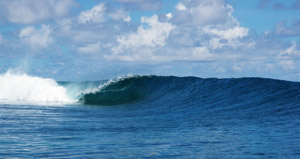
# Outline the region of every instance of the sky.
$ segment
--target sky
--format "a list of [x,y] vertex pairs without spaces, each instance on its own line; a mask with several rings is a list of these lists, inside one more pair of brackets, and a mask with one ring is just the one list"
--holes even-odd
[[256,77],[270,78],[294,81],[300,81],[300,0],[179,0],[0,0],[0,73],[2,74],[10,70],[22,72],[35,76],[39,76],[47,78],[53,78],[59,81],[75,81],[100,80],[114,78],[121,76],[132,75],[194,76],[204,78],[214,77],[221,78]]

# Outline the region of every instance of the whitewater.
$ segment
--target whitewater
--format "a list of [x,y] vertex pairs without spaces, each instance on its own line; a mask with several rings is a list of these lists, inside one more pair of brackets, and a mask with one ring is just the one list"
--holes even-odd
[[8,71],[0,76],[0,158],[181,158],[299,158],[300,151],[300,82],[295,82],[262,78],[229,78],[225,79],[209,78],[165,76],[141,76],[137,75],[99,81],[65,82],[58,82],[53,79],[40,77],[12,71]]
[[72,83],[68,82],[58,82],[53,79],[49,78],[44,78],[35,76],[31,76],[25,73],[20,73],[9,70],[4,74],[0,74],[0,102],[15,103],[19,103],[44,104],[67,104],[78,103],[81,95],[99,91],[103,87],[112,82],[111,80],[104,82],[98,83],[100,82],[76,82]]
[[4,74],[0,75],[0,100],[10,102],[47,102],[70,103],[75,101],[69,98],[67,94],[67,90],[63,86],[59,86],[57,82],[54,79],[36,77],[30,76],[26,74],[19,74],[9,71]]

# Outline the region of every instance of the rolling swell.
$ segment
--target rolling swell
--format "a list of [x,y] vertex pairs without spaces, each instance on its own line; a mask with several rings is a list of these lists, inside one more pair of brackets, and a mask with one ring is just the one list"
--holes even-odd
[[217,79],[211,78],[206,79],[191,77],[180,77],[142,76],[133,76],[111,82],[96,92],[84,94],[80,100],[85,104],[92,105],[111,105],[134,104],[140,104],[153,105],[161,107],[166,106],[170,107],[171,106],[176,107],[181,110],[181,106],[183,108],[190,106],[197,107],[209,114],[209,113],[229,111],[239,113],[246,110],[257,115],[263,115],[266,113],[292,113],[299,112],[300,100],[300,83],[294,82],[260,78]]

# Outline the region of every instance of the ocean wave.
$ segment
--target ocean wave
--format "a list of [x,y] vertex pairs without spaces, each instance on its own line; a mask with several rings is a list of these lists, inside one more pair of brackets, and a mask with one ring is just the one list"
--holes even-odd
[[98,105],[103,106],[122,105],[131,106],[129,105],[142,106],[145,111],[149,109],[156,112],[155,114],[162,113],[174,113],[178,115],[184,115],[189,114],[189,118],[194,115],[214,116],[214,114],[227,113],[232,114],[233,118],[244,117],[255,117],[299,114],[300,110],[300,83],[279,80],[259,78],[218,79],[212,78],[205,79],[193,77],[172,77],[150,76],[134,76],[107,83],[104,87],[95,92],[84,94],[80,97],[80,102],[87,105]]
[[30,76],[26,74],[16,74],[9,71],[7,73],[0,75],[0,102],[40,102],[64,103],[80,103],[86,105],[113,106],[114,105],[148,105],[152,107],[175,107],[179,110],[183,110],[187,107],[200,107],[197,109],[203,109],[207,113],[217,111],[230,111],[228,110],[240,111],[252,109],[257,113],[275,112],[288,113],[299,108],[300,102],[300,83],[279,80],[259,78],[236,78],[226,79],[187,77],[161,76],[129,76],[105,81],[83,82],[57,82],[53,79]]

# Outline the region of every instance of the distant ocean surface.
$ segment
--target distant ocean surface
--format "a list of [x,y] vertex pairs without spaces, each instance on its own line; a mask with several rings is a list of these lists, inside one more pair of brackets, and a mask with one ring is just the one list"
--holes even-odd
[[262,78],[216,79],[212,78],[205,79],[192,77],[133,76],[105,81],[87,82],[58,82],[50,79],[8,72],[0,76],[0,158],[124,158],[266,158],[300,158],[300,83]]

